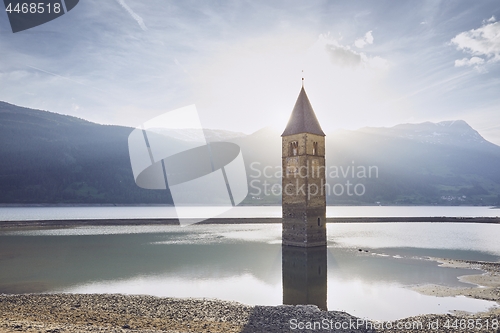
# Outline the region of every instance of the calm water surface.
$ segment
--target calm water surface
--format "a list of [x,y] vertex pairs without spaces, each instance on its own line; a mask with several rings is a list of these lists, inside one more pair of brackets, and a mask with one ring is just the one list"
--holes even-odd
[[[148,218],[176,218],[175,208],[166,206],[114,207],[101,206],[103,207],[0,207],[0,221],[31,220],[91,219],[125,219]],[[434,217],[438,216],[459,217],[495,217],[500,216],[500,210],[489,207],[467,206],[452,207],[434,206],[328,206],[327,211],[327,217]],[[234,218],[264,218],[268,217],[281,218],[281,206],[264,206],[260,207],[233,207],[219,217]],[[215,216],[214,210],[218,212],[218,208],[210,207],[193,207],[191,218],[202,218],[208,216]]]
[[[301,299],[303,290],[310,290],[315,304],[325,303],[329,310],[343,310],[358,316],[384,320],[394,319],[425,313],[444,313],[454,310],[485,311],[496,303],[459,297],[439,298],[421,295],[407,288],[419,284],[436,284],[461,287],[470,286],[459,281],[458,276],[481,272],[469,270],[439,267],[437,263],[428,260],[428,256],[480,260],[498,261],[500,257],[499,226],[484,224],[392,223],[372,223],[368,224],[327,224],[328,247],[324,254],[307,257],[318,265],[310,266],[302,253],[282,254],[281,241],[281,226],[277,224],[251,225],[194,225],[186,227],[172,226],[109,226],[32,230],[0,231],[0,292],[57,292],[146,294],[175,297],[204,297],[238,301],[246,304],[277,305],[285,301]],[[301,281],[309,270],[316,274],[306,287]]]

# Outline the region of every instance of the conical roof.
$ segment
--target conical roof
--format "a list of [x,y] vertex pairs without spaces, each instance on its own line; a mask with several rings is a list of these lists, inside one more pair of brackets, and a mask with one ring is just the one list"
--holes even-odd
[[317,134],[315,135],[325,136],[317,119],[313,109],[305,91],[303,86],[300,92],[288,123],[286,128],[281,136],[295,135],[294,134],[304,133]]

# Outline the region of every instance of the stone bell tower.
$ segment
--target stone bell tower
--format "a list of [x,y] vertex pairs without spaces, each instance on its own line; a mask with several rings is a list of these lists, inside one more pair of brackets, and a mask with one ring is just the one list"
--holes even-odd
[[297,99],[287,126],[282,135],[282,245],[306,247],[326,246],[326,223],[325,162],[325,135],[318,121],[302,84],[302,88]]

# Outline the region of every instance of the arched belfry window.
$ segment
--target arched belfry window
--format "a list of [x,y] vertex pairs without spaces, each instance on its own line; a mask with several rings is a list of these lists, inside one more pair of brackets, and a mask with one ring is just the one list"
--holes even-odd
[[318,142],[313,142],[313,146],[312,155],[318,155]]
[[290,143],[290,148],[289,155],[292,156],[297,156],[298,154],[298,143],[297,141],[293,141],[291,142]]

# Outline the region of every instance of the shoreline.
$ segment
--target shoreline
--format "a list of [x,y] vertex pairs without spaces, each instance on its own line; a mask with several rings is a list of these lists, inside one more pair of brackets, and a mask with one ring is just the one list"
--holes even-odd
[[[472,287],[453,287],[431,284],[412,287],[410,289],[425,295],[441,297],[466,296],[466,297],[491,301],[495,301],[500,305],[500,262],[475,261],[439,258],[430,258],[428,259],[440,263],[440,267],[460,268],[473,269],[478,269],[485,272],[482,274],[475,274],[465,275],[458,277],[459,281],[470,284]],[[496,310],[500,318],[500,308]]]
[[[341,311],[323,311],[311,305],[250,306],[239,303],[208,299],[188,299],[164,298],[142,295],[100,294],[32,294],[4,295],[0,294],[0,333],[23,332],[150,332],[183,333],[232,333],[313,332],[387,333],[396,331],[409,333],[456,332],[460,330],[444,329],[446,324],[452,324],[455,320],[482,324],[482,328],[472,330],[476,332],[499,332],[498,326],[486,328],[486,323],[490,324],[500,321],[500,313],[485,313],[471,314],[461,313],[436,315],[432,314],[416,316],[393,321],[381,322],[362,319]],[[326,321],[330,325],[312,329],[293,329],[293,323],[313,324],[323,325]],[[345,329],[330,330],[337,325],[345,324]],[[395,330],[398,325],[404,329]]]
[[[6,228],[33,227],[65,227],[88,226],[115,226],[138,225],[179,225],[179,220],[170,218],[157,218],[153,219],[149,218],[141,219],[133,218],[131,219],[72,219],[50,220],[28,220],[0,221],[0,229]],[[409,222],[432,223],[477,223],[500,224],[500,217],[446,217],[348,217],[344,218],[336,217],[331,217],[326,219],[326,223],[402,223]],[[211,218],[194,224],[200,225],[211,224],[274,224],[283,222],[281,218]]]

